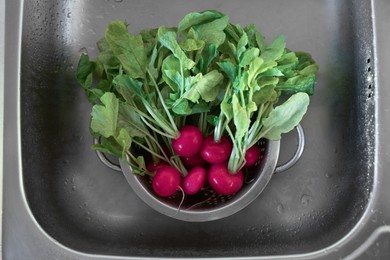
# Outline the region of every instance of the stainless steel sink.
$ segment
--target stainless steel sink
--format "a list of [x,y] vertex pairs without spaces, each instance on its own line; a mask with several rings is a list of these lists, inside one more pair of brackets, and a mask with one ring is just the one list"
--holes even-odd
[[[220,257],[266,259],[388,259],[389,255],[390,193],[390,174],[389,145],[390,119],[388,115],[390,93],[389,86],[390,53],[388,49],[390,38],[388,32],[382,33],[378,29],[388,29],[390,5],[387,1],[342,0],[324,1],[298,0],[293,1],[225,0],[208,1],[150,0],[60,1],[6,1],[6,22],[4,118],[4,170],[3,259],[123,259],[141,257],[196,257],[203,258]],[[201,223],[192,223],[175,220],[153,211],[137,197],[126,182],[124,176],[105,167],[90,148],[93,141],[88,130],[90,107],[75,80],[75,69],[80,53],[87,50],[91,57],[97,54],[95,42],[104,35],[104,28],[111,19],[127,20],[133,32],[162,24],[173,26],[190,10],[218,9],[229,15],[232,22],[242,24],[255,23],[269,41],[278,34],[285,34],[289,49],[309,51],[320,66],[317,88],[307,115],[302,123],[306,136],[306,149],[299,163],[285,173],[275,175],[263,193],[246,209],[230,217],[216,221]],[[280,162],[286,161],[295,149],[296,137],[292,134],[284,136],[281,146]]]

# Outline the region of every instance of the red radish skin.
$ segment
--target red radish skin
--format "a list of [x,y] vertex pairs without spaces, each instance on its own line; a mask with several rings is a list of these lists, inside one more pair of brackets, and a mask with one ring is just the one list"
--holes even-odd
[[261,150],[258,145],[254,145],[248,149],[245,154],[245,158],[246,162],[245,166],[249,167],[250,166],[254,165],[259,159],[261,154]]
[[213,164],[225,162],[229,157],[231,153],[232,149],[232,145],[228,139],[224,137],[221,138],[220,142],[214,142],[214,138],[212,134],[204,139],[200,152],[203,158],[208,162]]
[[175,168],[171,166],[165,166],[165,167],[158,169],[152,181],[152,187],[156,194],[162,197],[167,197],[171,196],[176,193],[180,186],[181,178],[179,171]]
[[150,161],[146,167],[148,171],[152,173],[155,172],[160,169],[164,167],[170,165],[167,162],[163,161],[161,161],[156,164],[152,161]]
[[195,194],[201,190],[205,182],[206,176],[206,170],[203,168],[198,166],[191,169],[186,177],[183,179],[182,186],[184,193],[188,195],[192,195]]
[[185,165],[186,166],[190,168],[193,167],[200,166],[204,165],[205,161],[201,155],[199,154],[201,153],[198,153],[194,155],[189,157],[182,157],[182,160]]
[[210,168],[208,174],[208,180],[213,189],[219,194],[224,195],[229,195],[233,194],[237,192],[241,189],[244,180],[243,173],[240,171],[233,175],[229,173],[226,163],[222,163],[218,164],[213,164]]
[[172,145],[173,149],[177,155],[184,157],[189,157],[195,155],[199,151],[202,144],[203,138],[201,131],[196,127],[191,125],[188,125],[181,128],[179,137],[173,140],[172,141]]

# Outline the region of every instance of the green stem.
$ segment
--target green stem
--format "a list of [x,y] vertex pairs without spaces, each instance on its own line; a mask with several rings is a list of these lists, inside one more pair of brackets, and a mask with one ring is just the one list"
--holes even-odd
[[184,77],[184,73],[182,64],[180,62],[180,71],[182,79],[180,91],[180,95],[181,97],[184,93],[185,82]]
[[[175,138],[177,138],[178,132],[177,130],[172,130],[172,129],[169,124],[170,123],[166,121],[164,117],[162,117],[156,113],[150,105],[151,104],[145,103],[145,107],[149,113],[153,118],[156,122],[159,127],[160,127],[170,135],[173,136],[173,140]],[[176,125],[175,126],[176,128]]]
[[174,137],[174,136],[167,134],[159,130],[150,124],[147,120],[142,117],[141,116],[141,120],[151,129],[155,132],[159,133],[159,134],[167,137],[173,139]]
[[137,161],[137,160],[132,153],[128,152],[127,153],[127,154],[130,158],[130,162],[128,159],[127,162],[131,167],[133,169],[135,169],[148,175],[153,177],[153,174],[148,171],[146,170],[148,169],[140,168],[139,165],[135,165],[135,164],[131,162],[131,160],[136,161]]
[[163,98],[157,84],[152,75],[150,71],[148,69],[147,72],[152,80],[153,83],[159,98],[162,105],[169,120],[174,131],[178,136],[179,132],[172,117],[172,116],[167,108]]
[[167,161],[165,160],[167,159],[162,156],[153,151],[139,142],[135,140],[133,140],[133,142],[142,148],[158,158],[162,160]]

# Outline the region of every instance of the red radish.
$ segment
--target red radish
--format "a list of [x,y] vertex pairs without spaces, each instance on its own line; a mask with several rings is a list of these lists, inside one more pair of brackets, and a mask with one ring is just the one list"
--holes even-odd
[[166,166],[164,167],[159,169],[154,177],[152,181],[152,185],[153,189],[159,196],[164,197],[168,197],[176,193],[176,192],[179,188],[181,180],[181,177],[179,171],[175,168],[171,166]]
[[202,156],[207,162],[215,164],[216,163],[221,163],[227,160],[229,157],[231,153],[232,149],[232,145],[228,139],[222,136],[220,142],[215,142],[212,134],[204,139],[200,152]]
[[199,150],[202,144],[203,137],[201,132],[197,127],[190,125],[188,125],[181,128],[179,137],[173,140],[172,141],[172,146],[177,155],[184,157],[189,157],[195,155]]
[[261,152],[261,151],[258,145],[255,144],[246,151],[245,156],[246,163],[245,166],[251,166],[255,164],[259,159]]
[[213,189],[219,194],[224,195],[229,195],[233,194],[237,192],[241,189],[244,180],[243,173],[240,171],[233,175],[229,173],[226,163],[221,163],[217,164],[214,164],[210,167],[208,175],[208,180]]
[[182,187],[184,191],[185,194],[192,195],[197,193],[203,186],[205,181],[206,175],[206,170],[203,168],[198,166],[191,169],[188,174],[183,180]]
[[152,159],[152,161],[150,161],[146,167],[148,171],[152,173],[164,167],[170,165],[167,162],[163,161],[161,161],[156,164],[155,164]]
[[205,161],[201,155],[199,154],[201,153],[198,153],[194,155],[189,157],[182,157],[182,160],[184,164],[188,167],[192,167],[201,166],[205,163]]

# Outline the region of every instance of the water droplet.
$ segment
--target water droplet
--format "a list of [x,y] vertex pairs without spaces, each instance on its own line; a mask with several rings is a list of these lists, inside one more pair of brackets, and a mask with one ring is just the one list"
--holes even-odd
[[67,14],[67,18],[71,18],[72,14],[73,13],[69,12]]
[[282,214],[284,212],[284,208],[282,204],[280,204],[277,206],[277,210],[279,214]]
[[301,198],[301,204],[305,206],[306,206],[311,202],[312,198],[312,197],[306,194],[303,194]]
[[74,191],[76,190],[76,186],[74,184],[72,187],[73,192]]
[[120,3],[124,0],[114,0],[114,2],[119,3]]

